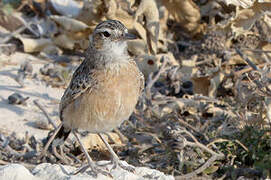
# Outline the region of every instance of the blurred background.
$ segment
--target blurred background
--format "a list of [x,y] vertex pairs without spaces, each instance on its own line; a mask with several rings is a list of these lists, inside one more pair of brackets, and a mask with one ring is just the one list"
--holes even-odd
[[[271,54],[271,0],[265,0],[1,0],[0,6],[0,165],[12,162],[26,163],[29,167],[42,162],[58,163],[76,165],[84,158],[72,136],[64,147],[64,154],[57,150],[39,158],[39,154],[48,135],[60,122],[58,108],[61,97],[74,71],[84,58],[84,53],[89,43],[89,37],[98,23],[108,19],[118,19],[138,38],[128,42],[128,52],[135,60],[145,77],[145,89],[132,116],[118,128],[106,136],[121,159],[135,166],[146,166],[173,175],[178,179],[184,178],[203,179],[263,179],[271,177],[271,92],[270,88],[271,76],[270,70]],[[110,159],[110,155],[97,135],[82,132],[82,140],[87,148],[91,151],[90,155],[96,160]]]

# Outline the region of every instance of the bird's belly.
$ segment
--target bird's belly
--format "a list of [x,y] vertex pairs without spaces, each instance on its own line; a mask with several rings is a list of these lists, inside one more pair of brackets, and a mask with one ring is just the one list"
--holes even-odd
[[136,79],[120,79],[102,82],[101,84],[90,92],[86,92],[75,100],[75,101],[66,108],[63,113],[65,121],[63,125],[73,129],[80,129],[87,130],[93,133],[105,132],[110,131],[118,126],[125,120],[129,118],[134,109],[138,99],[139,93],[139,86],[135,80]]

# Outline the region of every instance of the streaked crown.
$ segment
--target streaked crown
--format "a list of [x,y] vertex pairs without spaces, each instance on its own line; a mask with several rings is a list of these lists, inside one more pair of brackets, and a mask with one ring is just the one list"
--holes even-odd
[[108,21],[104,21],[97,25],[95,29],[94,30],[92,37],[92,43],[96,49],[103,49],[107,47],[108,47],[108,45],[112,43],[123,42],[126,40],[131,39],[135,39],[135,36],[131,34],[129,34],[127,29],[120,21],[116,20],[106,20]]
[[96,31],[107,30],[105,29],[112,31],[117,30],[123,32],[127,32],[127,29],[120,21],[116,20],[106,20],[108,21],[104,21],[97,25],[94,31],[95,33],[95,31],[98,32]]

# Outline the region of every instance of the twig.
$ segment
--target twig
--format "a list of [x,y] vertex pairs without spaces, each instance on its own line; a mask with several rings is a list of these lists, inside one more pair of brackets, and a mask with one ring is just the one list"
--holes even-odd
[[37,37],[39,36],[39,33],[36,32],[32,29],[31,24],[32,23],[28,23],[20,16],[16,15],[16,19],[17,17],[23,24],[24,25],[11,33],[1,41],[0,40],[0,44],[4,44],[8,41],[13,37],[14,37],[22,32],[26,29],[28,29],[30,31]]
[[22,26],[24,27],[21,27],[14,31],[6,37],[1,41],[0,40],[0,44],[3,44],[7,42],[14,36],[20,33],[26,29],[26,26]]
[[151,89],[154,84],[159,78],[162,73],[165,72],[166,68],[165,67],[167,63],[167,59],[163,56],[162,58],[163,62],[162,65],[159,70],[155,75],[152,73],[149,75],[147,83],[145,90],[146,96],[151,99]]
[[201,166],[201,167],[190,173],[184,175],[178,176],[175,177],[176,180],[179,180],[191,178],[202,172],[207,168],[216,160],[217,160],[217,157],[216,156],[212,156],[212,157],[208,159],[208,161]]
[[261,71],[260,70],[250,59],[237,48],[235,49],[236,51],[248,64],[249,65],[255,70],[257,71]]
[[179,153],[177,155],[178,161],[179,159],[179,164],[178,168],[179,170],[183,169],[184,163],[184,151],[182,148]]
[[32,33],[37,37],[38,37],[41,35],[34,30],[32,30],[34,29],[30,26],[34,24],[32,22],[28,23],[24,18],[21,17],[23,16],[17,15],[16,14],[16,18],[18,18],[28,30]]
[[63,147],[58,149],[60,149],[60,154],[64,159],[68,161],[68,164],[72,164],[73,160],[72,162],[72,159],[65,155],[64,150],[63,152]]
[[212,155],[212,157],[207,160],[209,161],[206,162],[200,167],[194,171],[190,173],[184,175],[178,176],[175,177],[176,180],[187,179],[187,178],[191,178],[202,172],[211,165],[214,161],[219,160],[224,158],[224,154],[220,153],[217,153],[210,149],[206,146],[202,144],[188,131],[184,129],[181,130],[177,132],[182,133],[184,133],[191,137],[192,138],[194,142],[190,142],[188,141],[184,138],[183,140],[184,146],[198,147],[204,150]]
[[[249,67],[245,68],[234,73],[235,76],[238,77],[245,73],[247,73],[253,70],[253,68],[252,67]],[[268,63],[265,63],[257,65],[258,68],[262,68],[268,65],[271,65]]]
[[6,165],[10,164],[10,162],[4,161],[0,159],[0,165]]
[[238,140],[237,139],[233,140],[238,144],[244,149],[248,152],[249,152],[248,148]]
[[178,121],[186,127],[190,128],[191,129],[200,136],[207,140],[208,138],[208,137],[200,132],[193,126],[186,122],[180,118],[178,118]]
[[58,159],[63,160],[61,161],[65,164],[69,164],[68,160],[64,157],[60,155],[57,151],[55,146],[53,146],[52,149],[53,153]]
[[247,48],[240,48],[243,50],[252,51],[253,52],[266,53],[271,53],[271,51],[269,50],[253,49]]
[[26,156],[27,151],[30,152],[30,151],[34,151],[33,148],[30,147],[29,142],[29,135],[28,130],[25,134],[25,143],[23,145],[23,152]]
[[71,158],[76,162],[74,163],[81,163],[83,162],[71,153],[68,153],[67,156]]
[[16,151],[8,145],[5,147],[5,150],[9,152],[11,154],[17,157],[22,157],[25,155]]
[[119,136],[119,137],[122,143],[127,143],[127,138],[122,134],[118,128],[116,128],[112,130]]
[[[29,147],[28,143],[29,143],[29,134],[27,130],[25,133],[25,142],[23,146],[24,146],[23,151],[23,153],[27,153],[26,152]],[[28,147],[26,147],[26,143],[28,146]]]
[[56,123],[51,119],[46,111],[40,104],[38,101],[39,100],[35,100],[33,101],[36,106],[42,111],[48,120],[49,123],[53,125],[54,129],[58,128],[57,127]]
[[[262,83],[260,80],[256,79],[255,79],[252,81],[251,82],[255,83],[259,90],[260,91],[266,95],[269,96],[271,96],[271,90],[267,85]],[[263,74],[261,70],[261,69],[258,68],[250,59],[237,48],[236,47],[236,51],[248,64],[248,65],[252,67],[252,69],[259,72],[261,76],[261,78]],[[262,88],[265,87],[267,91],[263,91]]]
[[[233,142],[231,140],[219,138],[220,139],[217,139],[208,144],[207,147],[208,147],[216,143],[229,142]],[[238,140],[234,140],[234,142],[236,142],[238,144],[244,149],[248,152],[249,151],[247,147],[244,145]]]
[[213,155],[215,155],[221,158],[224,158],[224,154],[220,153],[217,153],[210,149],[206,146],[202,144],[199,142],[198,141],[190,132],[184,129],[181,131],[189,135],[195,142],[196,143],[190,142],[187,141],[187,145],[194,147],[199,147],[204,150]]

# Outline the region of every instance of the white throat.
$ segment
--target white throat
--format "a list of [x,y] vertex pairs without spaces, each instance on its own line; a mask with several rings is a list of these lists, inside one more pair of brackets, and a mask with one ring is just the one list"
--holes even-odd
[[[106,42],[100,50],[94,48],[96,52],[96,53],[100,54],[98,56],[99,61],[101,60],[105,62],[106,63],[110,63],[116,64],[126,62],[128,62],[129,58],[129,56],[127,50],[127,42],[125,41],[112,41],[110,42]],[[90,42],[92,42],[92,36],[90,36]]]
[[127,54],[127,43],[124,41],[118,41],[116,42],[112,42],[104,45],[104,50],[106,51],[104,51],[107,55],[113,59],[122,59],[124,58],[125,60],[128,55]]

